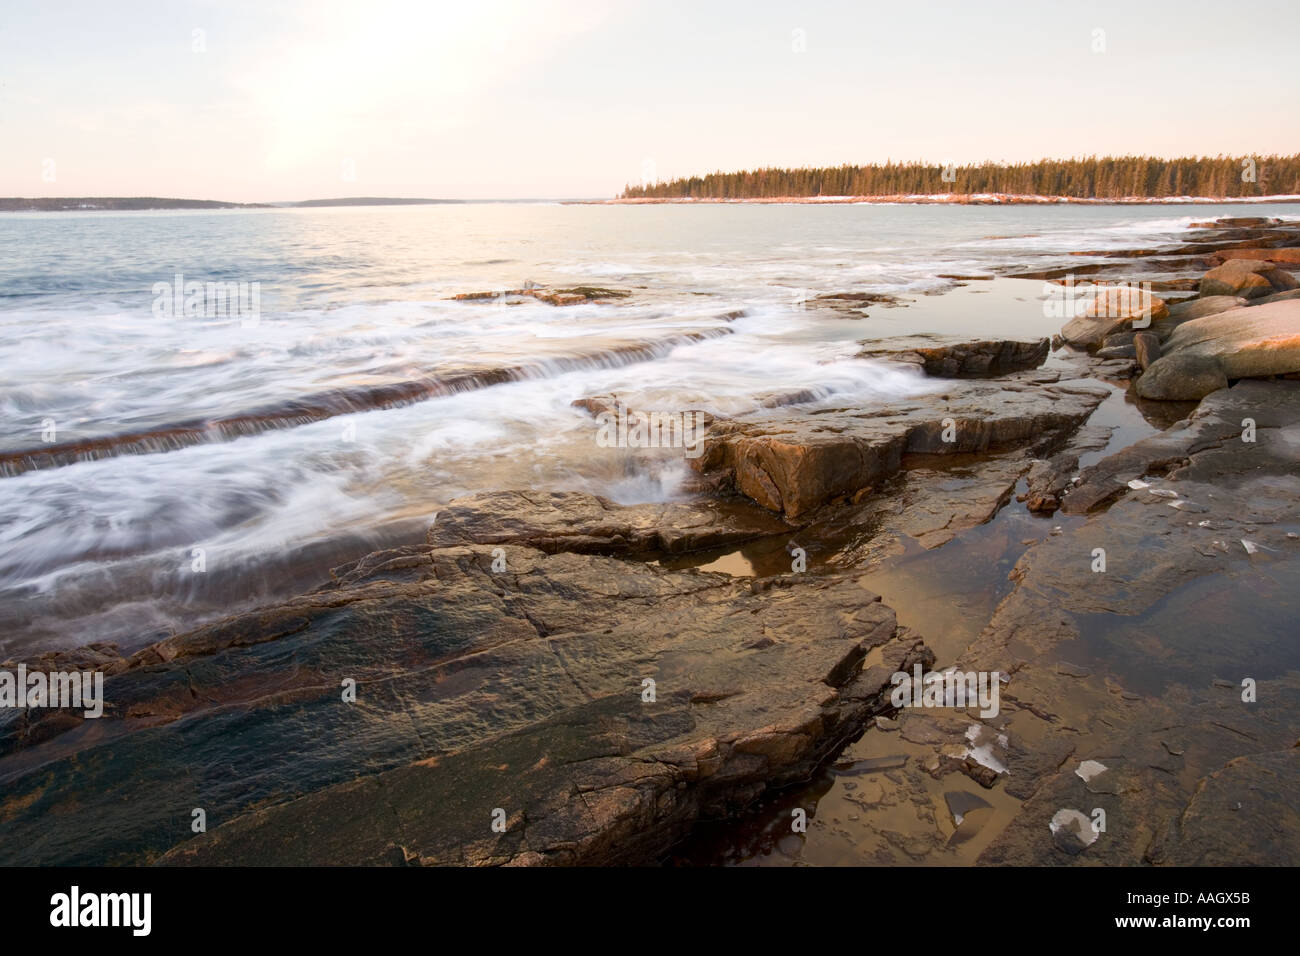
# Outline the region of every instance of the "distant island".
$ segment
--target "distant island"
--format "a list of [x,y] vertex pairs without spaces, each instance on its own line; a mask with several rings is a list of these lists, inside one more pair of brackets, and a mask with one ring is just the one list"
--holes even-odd
[[136,210],[207,209],[261,208],[266,204],[245,204],[219,201],[150,197],[61,197],[29,198],[0,198],[0,211],[37,211]]
[[909,162],[814,168],[770,168],[716,173],[626,187],[616,202],[657,201],[762,201],[1029,202],[1260,201],[1300,195],[1300,155],[1269,157],[1189,157],[1170,159],[1135,156],[1044,160],[1032,163],[963,165]]
[[123,211],[195,209],[237,209],[360,206],[414,205],[467,203],[475,200],[405,198],[357,197],[269,203],[238,203],[212,200],[148,197],[120,197],[30,198],[0,198],[0,211],[86,211],[90,210]]

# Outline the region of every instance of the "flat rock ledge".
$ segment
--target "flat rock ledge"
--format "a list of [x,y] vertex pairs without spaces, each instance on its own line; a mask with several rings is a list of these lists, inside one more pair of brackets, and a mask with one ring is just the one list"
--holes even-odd
[[549,289],[534,285],[519,289],[462,293],[451,296],[452,301],[498,301],[513,305],[519,304],[526,297],[557,306],[577,305],[590,302],[605,303],[627,298],[631,295],[631,291],[588,286],[557,289]]
[[1050,338],[1033,341],[995,340],[965,341],[945,341],[939,336],[918,336],[915,341],[892,345],[888,348],[865,348],[858,357],[887,360],[915,366],[929,376],[943,378],[988,377],[1037,368],[1043,364],[1050,351]]
[[743,501],[732,502],[698,501],[660,504],[618,505],[602,497],[582,492],[509,491],[480,493],[458,499],[439,512],[426,537],[433,548],[470,544],[521,544],[549,553],[567,552],[627,556],[677,554],[733,545],[767,536],[792,533],[795,527],[767,511]]
[[978,453],[1026,447],[1038,458],[1050,454],[1082,424],[1110,392],[1104,383],[1083,379],[1051,383],[1057,373],[1045,370],[1019,373],[994,381],[953,381],[951,390],[882,408],[826,409],[807,416],[780,410],[712,423],[707,433],[704,453],[690,463],[697,471],[718,476],[717,488],[731,488],[790,521],[836,501],[857,500],[903,469],[903,455]]
[[[14,711],[0,723],[0,862],[7,864],[629,864],[656,861],[698,821],[738,811],[769,789],[806,778],[873,715],[888,709],[889,675],[934,660],[919,638],[898,627],[892,610],[850,576],[811,575],[751,580],[607,557],[497,544],[505,532],[469,518],[466,505],[460,522],[434,533],[473,543],[387,552],[336,573],[337,583],[296,599],[175,636],[124,659],[109,646],[50,654],[28,665],[53,670],[79,662],[105,669],[105,714],[97,720],[64,711]],[[207,833],[190,830],[196,808],[206,814]],[[533,530],[547,522],[545,507],[534,509]],[[354,680],[355,703],[343,700]]]

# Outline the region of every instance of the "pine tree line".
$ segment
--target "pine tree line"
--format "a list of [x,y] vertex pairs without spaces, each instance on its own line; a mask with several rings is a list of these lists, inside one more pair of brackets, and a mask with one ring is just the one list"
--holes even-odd
[[1184,157],[1170,160],[1153,157],[1089,157],[1009,165],[986,162],[978,165],[949,166],[912,162],[797,169],[767,168],[676,179],[668,182],[626,186],[621,198],[680,198],[743,199],[830,196],[881,196],[992,193],[1098,199],[1151,198],[1182,196],[1233,198],[1265,195],[1300,194],[1300,155],[1251,157]]

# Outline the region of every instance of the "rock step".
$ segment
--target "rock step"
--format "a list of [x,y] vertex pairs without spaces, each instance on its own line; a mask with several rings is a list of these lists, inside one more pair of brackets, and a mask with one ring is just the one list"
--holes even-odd
[[1103,385],[1089,380],[1040,385],[1030,377],[1039,373],[1019,373],[1020,377],[997,382],[965,381],[955,384],[950,392],[885,409],[838,409],[807,416],[774,413],[714,422],[706,437],[704,454],[690,463],[701,473],[722,472],[727,484],[765,508],[793,520],[833,501],[858,496],[901,471],[904,454],[982,453],[1027,445],[1045,453],[1079,427],[1110,391]]

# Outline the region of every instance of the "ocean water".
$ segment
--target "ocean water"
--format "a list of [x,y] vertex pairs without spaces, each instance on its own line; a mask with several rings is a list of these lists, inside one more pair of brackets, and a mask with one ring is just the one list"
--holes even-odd
[[[1227,215],[1300,216],[1300,205],[1262,207],[666,205],[477,204],[366,208],[0,215],[0,657],[103,640],[133,648],[239,608],[326,581],[329,567],[379,547],[418,540],[437,509],[461,494],[506,488],[585,489],[626,503],[680,498],[686,470],[681,452],[599,448],[593,418],[573,401],[617,392],[633,408],[738,413],[797,394],[815,403],[883,403],[932,391],[936,385],[898,368],[854,357],[860,340],[923,331],[916,309],[869,309],[857,320],[818,303],[817,295],[873,291],[916,298],[954,290],[959,282],[939,276],[1082,263],[1070,251],[1152,246],[1185,238],[1187,223]],[[256,283],[258,315],[189,316],[168,308],[178,273],[188,282]],[[632,293],[618,301],[554,307],[530,298],[456,301],[455,294],[521,288],[530,282],[547,287],[602,286]],[[943,329],[1043,335],[1043,325],[988,309],[967,317],[956,298]]]

